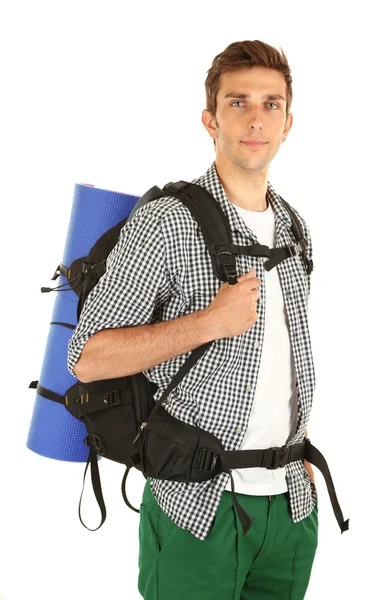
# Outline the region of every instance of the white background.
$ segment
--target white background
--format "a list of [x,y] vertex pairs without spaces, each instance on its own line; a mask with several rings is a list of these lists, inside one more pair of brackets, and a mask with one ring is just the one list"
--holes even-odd
[[[2,5],[0,16],[1,82],[1,201],[2,331],[2,400],[0,404],[0,597],[9,600],[78,600],[86,596],[94,600],[137,600],[138,516],[123,503],[120,488],[124,467],[105,459],[99,464],[108,517],[101,530],[90,532],[81,525],[77,512],[85,463],[68,463],[45,458],[25,448],[36,392],[27,388],[31,380],[39,379],[55,294],[40,294],[40,286],[55,285],[49,279],[62,258],[75,182],[140,195],[152,186],[201,176],[215,158],[212,141],[200,120],[205,103],[204,79],[214,57],[234,41],[259,39],[284,49],[293,73],[293,127],[270,167],[269,179],[277,191],[303,214],[312,232],[314,259],[310,305],[310,322],[317,381],[308,435],[328,461],[344,517],[350,519],[350,530],[342,535],[335,519],[322,473],[314,467],[319,496],[319,543],[306,599],[371,598],[376,594],[376,422],[377,416],[376,233],[377,48],[372,3],[216,2],[76,2],[9,2]],[[87,473],[82,509],[83,521],[91,528],[98,527],[100,516]],[[145,480],[135,468],[129,477],[128,496],[134,507],[139,505]]]

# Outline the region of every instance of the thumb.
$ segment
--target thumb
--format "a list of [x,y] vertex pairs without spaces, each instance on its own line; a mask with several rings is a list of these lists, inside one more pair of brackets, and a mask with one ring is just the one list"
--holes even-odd
[[246,273],[241,275],[241,276],[237,278],[238,280],[238,281],[250,278],[250,277],[254,277],[256,274],[256,270],[255,268],[251,268],[249,272]]
[[[237,277],[237,282],[242,282],[248,279],[248,278],[255,277],[256,275],[256,270],[255,268],[251,268],[250,271]],[[230,287],[227,281],[222,284],[223,285],[227,285]]]

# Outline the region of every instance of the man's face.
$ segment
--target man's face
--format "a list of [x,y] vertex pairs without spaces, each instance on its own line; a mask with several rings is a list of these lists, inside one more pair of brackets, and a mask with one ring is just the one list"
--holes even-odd
[[[223,74],[220,81],[220,88],[217,95],[217,106],[215,118],[209,111],[204,110],[202,117],[203,123],[210,134],[216,141],[216,159],[222,163],[231,163],[250,172],[267,172],[271,161],[279,150],[281,143],[285,140],[292,123],[292,114],[286,119],[286,84],[283,74],[278,71],[264,67],[254,66],[254,67]],[[259,148],[254,148],[242,143],[248,140],[259,140],[267,142]],[[281,95],[285,100],[279,99],[263,98],[267,95]],[[250,97],[236,97],[242,93]]]

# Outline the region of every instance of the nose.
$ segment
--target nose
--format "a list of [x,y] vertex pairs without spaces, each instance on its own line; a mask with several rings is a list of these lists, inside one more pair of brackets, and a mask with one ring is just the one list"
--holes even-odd
[[249,129],[262,130],[263,128],[263,124],[261,119],[256,118],[254,119],[249,121]]
[[250,129],[262,129],[263,127],[263,119],[262,112],[258,109],[254,109],[251,113],[248,123]]

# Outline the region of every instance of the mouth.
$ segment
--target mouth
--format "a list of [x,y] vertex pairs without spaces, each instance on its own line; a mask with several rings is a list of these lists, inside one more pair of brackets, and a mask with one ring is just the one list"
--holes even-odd
[[247,141],[249,142],[241,142],[250,148],[255,149],[259,149],[263,147],[267,142]]

